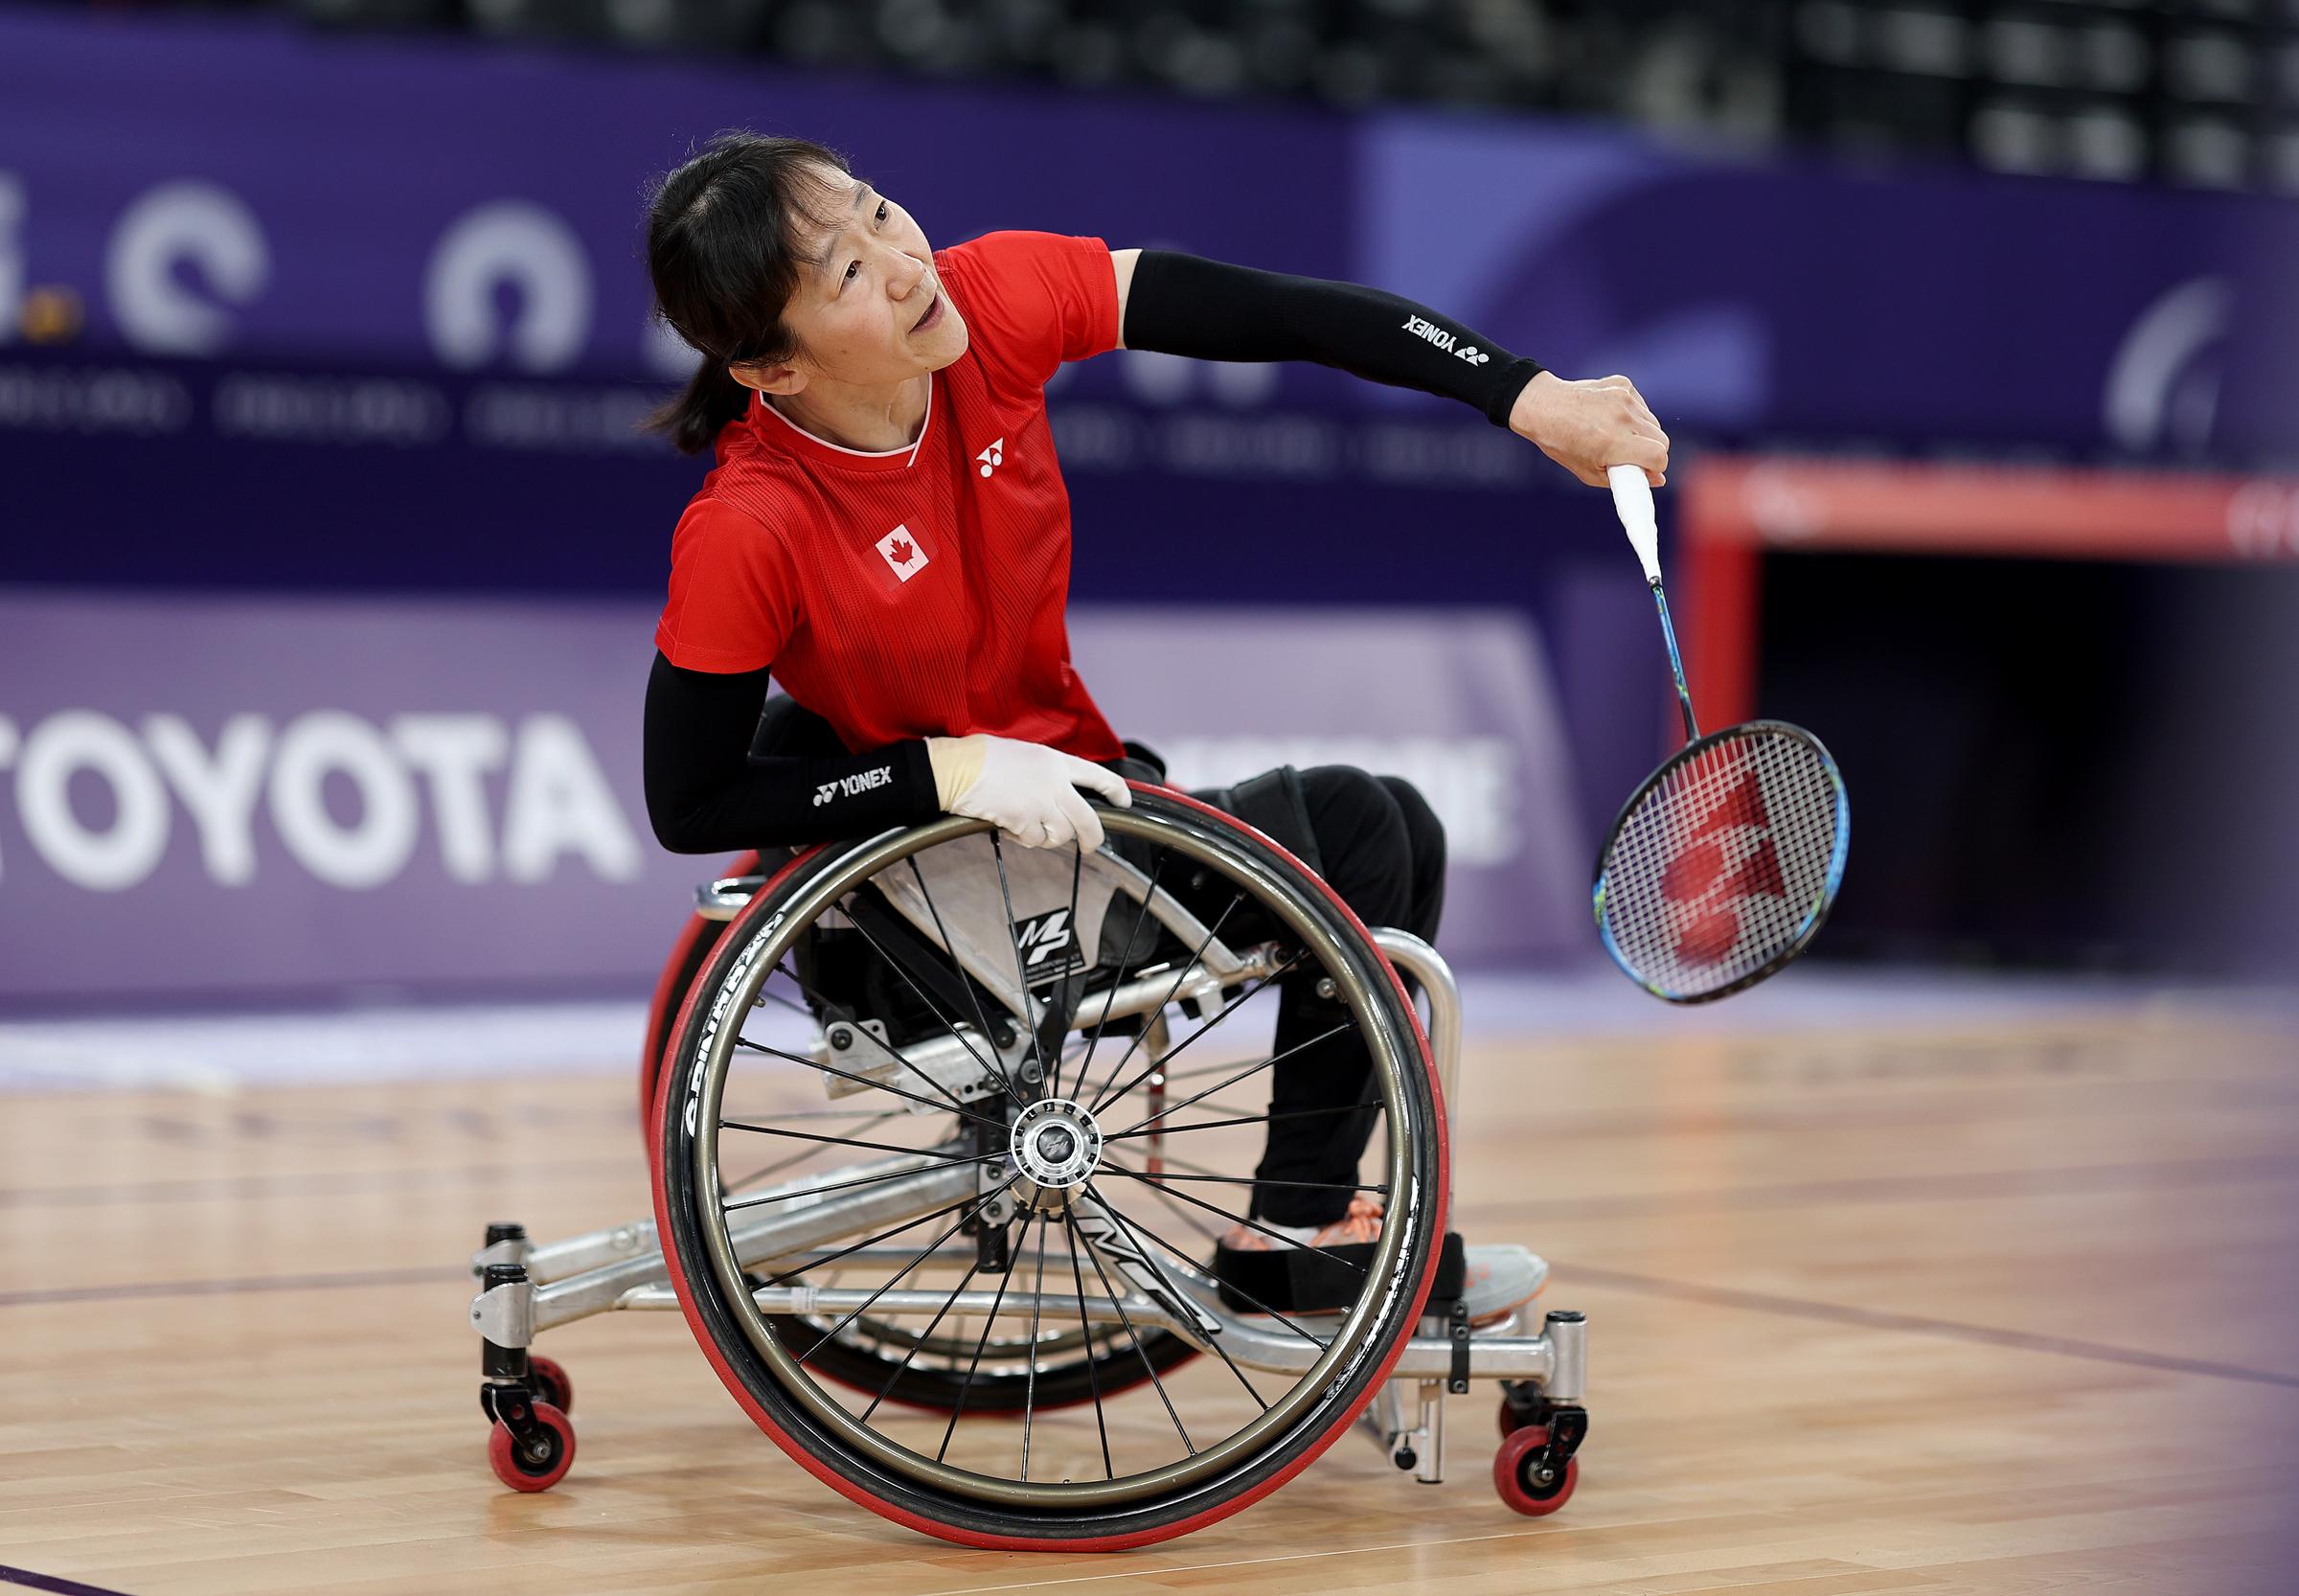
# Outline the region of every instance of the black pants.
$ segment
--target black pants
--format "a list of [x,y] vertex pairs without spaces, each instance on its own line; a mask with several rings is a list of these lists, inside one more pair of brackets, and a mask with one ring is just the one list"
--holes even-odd
[[[1369,1100],[1371,1060],[1345,1004],[1316,995],[1317,971],[1282,979],[1273,1047],[1280,1060],[1271,1069],[1271,1120],[1257,1176],[1252,1216],[1279,1225],[1318,1225],[1339,1219],[1347,1209],[1359,1157],[1376,1122],[1375,1111],[1302,1113],[1344,1107]],[[1390,926],[1434,942],[1445,900],[1445,844],[1443,827],[1416,787],[1399,777],[1372,775],[1354,766],[1329,765],[1301,771],[1303,795],[1324,878],[1368,927]],[[1223,808],[1218,793],[1198,795]]]
[[[1368,927],[1392,926],[1434,942],[1443,909],[1446,844],[1441,824],[1418,790],[1400,777],[1371,775],[1353,766],[1331,765],[1301,771],[1307,816],[1325,879]],[[1308,1184],[1256,1186],[1250,1212],[1272,1224],[1311,1225],[1337,1220],[1346,1212],[1356,1165],[1377,1118],[1373,1110],[1272,1119],[1256,1179]],[[1346,1107],[1367,1100],[1371,1061],[1343,1004],[1316,996],[1314,973],[1282,980],[1273,1050],[1284,1057],[1270,1069],[1273,1115]],[[762,720],[753,752],[762,755],[840,747],[825,721],[779,696]],[[1130,778],[1165,783],[1164,764],[1151,750],[1128,742],[1128,756],[1108,764]],[[1221,808],[1220,794],[1200,793]]]

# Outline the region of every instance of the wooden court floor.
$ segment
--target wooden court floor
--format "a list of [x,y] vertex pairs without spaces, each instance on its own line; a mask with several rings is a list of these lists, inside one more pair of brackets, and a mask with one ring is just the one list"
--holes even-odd
[[781,1457],[724,1395],[675,1315],[607,1315],[545,1338],[578,1381],[576,1470],[549,1494],[508,1493],[486,1468],[465,1261],[487,1219],[521,1218],[543,1239],[639,1216],[648,1203],[622,1075],[220,1093],[53,1094],[0,1099],[0,1583],[167,1596],[253,1593],[608,1592],[2290,1592],[2299,1580],[2299,1046],[2197,1004],[1886,1031],[1815,1031],[1471,1042],[1455,1223],[1472,1239],[1522,1240],[1556,1261],[1548,1302],[1590,1314],[1592,1426],[1578,1495],[1554,1518],[1515,1517],[1491,1493],[1491,1398],[1455,1399],[1447,1483],[1420,1487],[1353,1436],[1266,1502],[1193,1538],[1104,1558],[975,1553],[914,1536],[847,1504]]

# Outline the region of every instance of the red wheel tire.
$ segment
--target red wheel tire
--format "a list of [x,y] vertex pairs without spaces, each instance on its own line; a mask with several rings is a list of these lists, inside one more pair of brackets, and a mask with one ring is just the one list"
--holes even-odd
[[1577,1458],[1568,1459],[1560,1478],[1545,1485],[1527,1478],[1529,1463],[1549,1444],[1549,1431],[1545,1426],[1534,1425],[1516,1430],[1502,1443],[1493,1464],[1494,1486],[1502,1501],[1517,1514],[1537,1517],[1557,1512],[1571,1496],[1577,1484]]
[[529,1388],[535,1401],[555,1407],[563,1415],[571,1414],[573,1406],[571,1379],[564,1367],[556,1359],[543,1356],[529,1354]]
[[[651,1144],[653,1099],[666,1064],[663,1055],[670,1039],[671,1022],[680,1012],[689,986],[709,959],[724,924],[691,914],[676,939],[654,988],[640,1063],[638,1086],[641,1134]],[[731,878],[759,872],[761,858],[755,851],[737,855],[723,867],[722,874]]]
[[512,1490],[530,1493],[547,1490],[564,1477],[575,1456],[576,1441],[570,1422],[558,1407],[537,1402],[530,1408],[536,1422],[548,1431],[547,1456],[535,1456],[519,1446],[510,1429],[499,1421],[493,1425],[489,1442],[489,1459],[497,1477]]

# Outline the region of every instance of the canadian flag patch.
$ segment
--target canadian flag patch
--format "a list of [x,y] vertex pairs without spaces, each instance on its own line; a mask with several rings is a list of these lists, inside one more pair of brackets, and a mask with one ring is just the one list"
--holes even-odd
[[929,563],[926,553],[903,524],[899,526],[877,541],[876,547],[900,581],[906,582]]

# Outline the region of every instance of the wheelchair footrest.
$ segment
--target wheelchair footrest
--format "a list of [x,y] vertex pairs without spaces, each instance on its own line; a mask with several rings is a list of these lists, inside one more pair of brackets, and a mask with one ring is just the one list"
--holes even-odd
[[[1264,1250],[1218,1245],[1214,1265],[1221,1302],[1235,1311],[1317,1312],[1344,1311],[1354,1301],[1378,1243],[1352,1243],[1318,1249],[1273,1244]],[[1461,1294],[1466,1277],[1466,1249],[1457,1232],[1445,1235],[1427,1312],[1442,1312]]]

